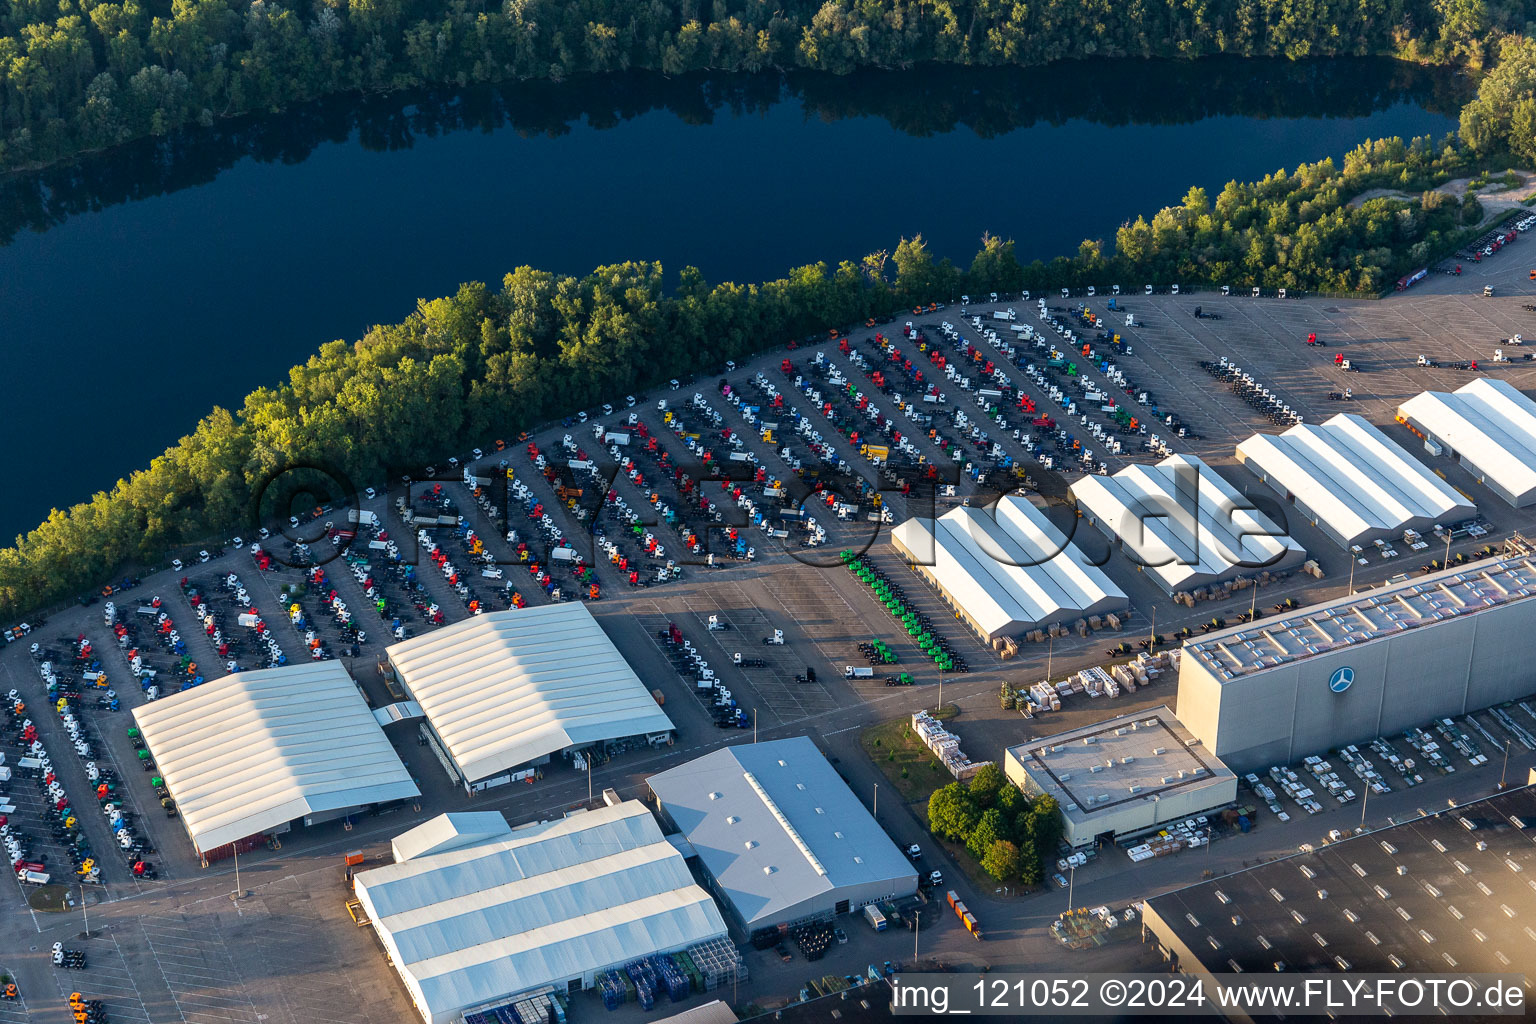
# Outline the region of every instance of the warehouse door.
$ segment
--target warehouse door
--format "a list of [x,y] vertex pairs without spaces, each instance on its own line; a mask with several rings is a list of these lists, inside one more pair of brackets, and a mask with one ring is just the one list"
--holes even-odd
[[839,900],[834,907],[834,913],[838,915],[843,915],[850,912],[850,902],[847,900]]

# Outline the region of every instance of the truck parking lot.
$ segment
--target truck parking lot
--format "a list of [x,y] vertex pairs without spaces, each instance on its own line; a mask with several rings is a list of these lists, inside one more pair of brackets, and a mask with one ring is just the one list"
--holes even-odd
[[[388,1020],[403,998],[370,941],[345,918],[329,865],[346,843],[379,842],[424,816],[469,804],[402,724],[388,730],[424,790],[420,811],[294,833],[247,858],[262,909],[223,902],[217,923],[181,909],[227,899],[229,864],[201,867],[178,820],[166,814],[128,733],[131,709],[150,697],[276,659],[342,658],[375,708],[397,700],[375,668],[387,644],[493,608],[585,599],[679,727],[675,747],[618,756],[597,771],[594,784],[632,791],[645,773],[745,736],[753,722],[764,735],[812,733],[833,751],[868,724],[937,703],[938,668],[837,555],[859,549],[946,638],[970,671],[944,673],[944,700],[964,709],[957,727],[976,756],[1105,715],[1174,701],[1173,679],[1110,701],[1077,700],[1035,722],[997,708],[999,684],[1027,685],[1104,661],[1106,647],[1185,629],[1291,599],[1303,603],[1344,594],[1352,558],[1304,521],[1288,525],[1325,573],[1323,579],[1294,574],[1242,598],[1181,607],[1117,554],[1105,566],[1135,609],[1123,630],[1023,646],[1014,661],[1001,662],[885,544],[889,525],[1028,482],[1064,528],[1075,519],[1061,499],[1089,448],[1108,471],[1161,456],[1141,444],[1199,456],[1248,493],[1265,493],[1231,451],[1249,433],[1281,428],[1199,368],[1202,362],[1234,361],[1310,423],[1344,410],[1366,416],[1480,505],[1489,533],[1452,541],[1453,558],[1536,528],[1536,513],[1505,506],[1451,459],[1432,459],[1393,418],[1397,403],[1425,388],[1452,390],[1473,377],[1456,362],[1536,388],[1536,362],[1493,363],[1493,350],[1528,324],[1532,287],[1517,244],[1455,276],[1435,273],[1389,301],[1156,294],[1058,297],[1012,298],[909,315],[766,354],[748,364],[657,389],[612,412],[505,440],[409,489],[398,480],[362,501],[356,522],[339,505],[287,532],[307,538],[312,566],[296,567],[287,539],[249,537],[113,595],[114,623],[101,602],[68,610],[0,652],[0,693],[14,689],[38,713],[32,717],[102,869],[87,898],[120,939],[90,938],[92,969],[47,980],[52,987],[95,983],[118,1019],[260,1019],[273,1003],[292,1020]],[[1433,791],[1437,800],[1498,781],[1507,748],[1511,773],[1532,761],[1536,703],[1456,718],[1450,728],[1359,747],[1386,791],[1373,790],[1351,760],[1329,757],[1330,769],[1359,800],[1320,799],[1317,813],[1264,777],[1289,823],[1279,821],[1255,787],[1243,793],[1262,808],[1257,834],[1338,822]],[[81,697],[70,700],[159,867],[160,879],[140,878],[116,852],[110,826],[39,673],[44,649],[54,649]],[[230,939],[280,955],[293,904],[302,930],[352,953],[279,1000],[231,966]],[[474,804],[525,819],[584,800],[589,780],[557,763],[537,785],[509,787]],[[48,869],[75,874],[40,789],[19,777],[3,788]],[[1054,914],[1023,909],[1018,929],[988,927],[988,943],[952,948],[1017,964]],[[1128,860],[1102,857],[1086,874],[1108,894],[1192,870],[1172,865],[1132,874]],[[1443,556],[1443,543],[1354,568],[1356,590]],[[666,638],[674,624],[720,683],[700,688],[694,663]],[[896,656],[866,677],[845,675],[877,640]],[[27,954],[24,975],[29,1004],[58,1003]],[[53,918],[11,913],[8,934],[51,935]],[[204,923],[226,936],[226,951],[186,952]],[[880,801],[888,829],[915,842],[914,819]],[[1082,325],[1079,304],[1105,325],[1058,335],[1051,318]],[[1305,764],[1290,767],[1314,794],[1329,790]],[[717,730],[720,688],[741,712]],[[1011,329],[1020,322],[1050,341],[1042,350]],[[974,314],[1001,336],[995,350],[970,322]],[[4,884],[0,905],[19,908],[22,893]],[[7,722],[7,765],[23,755]],[[1217,845],[1246,850],[1261,841],[1245,835]],[[846,766],[858,792],[871,769]],[[1049,390],[1084,405],[1075,417]],[[120,709],[97,705],[112,689]],[[1105,359],[1083,356],[1079,337]],[[884,685],[905,672],[912,687]]]

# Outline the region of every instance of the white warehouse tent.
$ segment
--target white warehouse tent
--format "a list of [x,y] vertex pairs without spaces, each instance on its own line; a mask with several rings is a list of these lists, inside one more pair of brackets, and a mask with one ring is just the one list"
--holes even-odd
[[[694,880],[682,856],[666,839],[645,805],[632,800],[514,829],[504,823],[492,835],[483,821],[468,823],[476,832],[465,846],[442,848],[435,840],[455,828],[436,819],[396,838],[396,849],[435,851],[355,874],[355,893],[427,1024],[447,1024],[463,1013],[552,984],[562,993],[573,981],[589,988],[597,974],[649,955],[672,952],[727,935],[726,923],[709,895]],[[431,833],[424,841],[412,837],[421,829]]]
[[420,792],[344,667],[335,660],[235,673],[135,708],[133,716],[197,849],[204,854],[238,840],[286,827],[293,819],[327,820],[371,804],[418,797]]
[[912,518],[892,530],[892,545],[985,640],[1018,635],[1037,626],[1123,608],[1127,597],[1100,568],[1089,563],[1078,548],[1028,500],[1010,494],[988,508],[958,507],[936,519]]
[[482,614],[388,648],[388,660],[401,685],[422,710],[434,739],[464,784],[473,790],[510,781],[512,769],[545,762],[562,751],[638,735],[664,741],[675,728],[584,604],[573,602]]
[[1473,516],[1475,505],[1361,416],[1341,413],[1319,425],[1300,424],[1278,435],[1256,434],[1241,442],[1235,451],[1239,460],[1343,547],[1397,535],[1408,529],[1424,532],[1438,523],[1456,522]]
[[1473,472],[1480,482],[1506,501],[1518,507],[1536,503],[1536,403],[1504,379],[1479,377],[1451,393],[1424,392],[1400,404],[1398,417]]
[[1068,489],[1088,522],[1097,526],[1170,593],[1196,588],[1269,569],[1284,570],[1303,561],[1306,551],[1229,483],[1198,458],[1176,454],[1153,466],[1134,464],[1111,476],[1084,476]]

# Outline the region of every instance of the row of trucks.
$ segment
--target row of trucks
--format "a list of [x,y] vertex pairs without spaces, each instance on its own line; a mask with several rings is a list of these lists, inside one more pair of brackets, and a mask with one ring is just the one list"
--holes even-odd
[[978,941],[982,940],[984,936],[975,917],[969,910],[964,902],[959,900],[957,893],[953,890],[947,890],[946,897],[948,903],[967,930]]

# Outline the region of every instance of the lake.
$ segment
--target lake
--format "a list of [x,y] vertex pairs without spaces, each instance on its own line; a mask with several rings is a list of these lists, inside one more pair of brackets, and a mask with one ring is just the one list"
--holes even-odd
[[1084,237],[1111,239],[1123,221],[1179,201],[1191,184],[1212,189],[1346,151],[1364,138],[1448,133],[1472,86],[1462,76],[1378,59],[1311,62],[1218,60],[1198,63],[1083,63],[1035,70],[928,68],[847,76],[622,76],[578,82],[333,100],[127,147],[37,174],[0,179],[0,339],[8,366],[0,381],[14,483],[0,504],[0,536],[8,537],[105,487],[171,445],[214,405],[236,406],[256,386],[274,383],[325,340],[358,337],[370,324],[402,320],[419,297],[438,297],[468,279],[495,282],[520,263],[578,275],[602,263],[655,258],[671,273],[693,263],[712,281],[769,279],[800,263],[857,258],[921,231],[935,253],[967,263],[985,231],[1016,239],[1022,259],[1072,253]]

